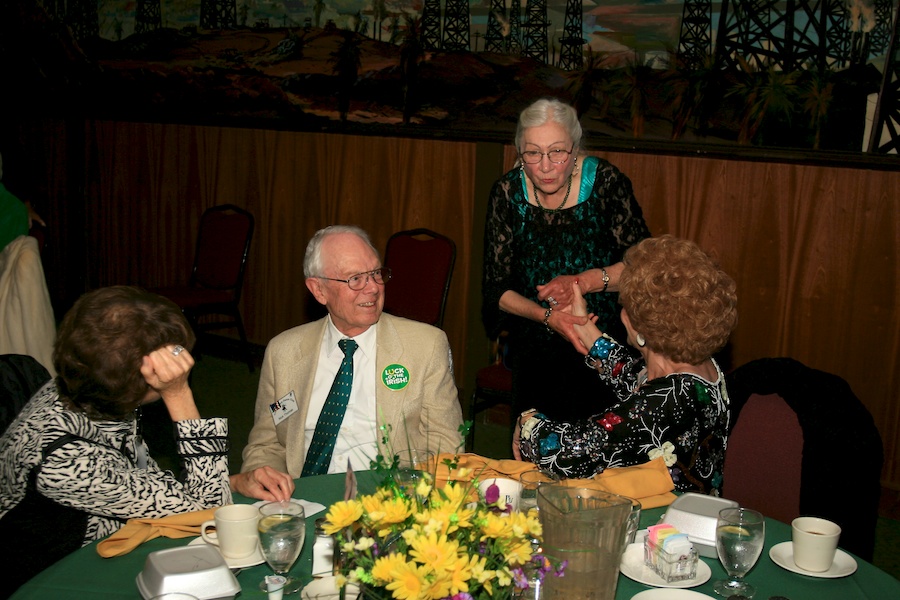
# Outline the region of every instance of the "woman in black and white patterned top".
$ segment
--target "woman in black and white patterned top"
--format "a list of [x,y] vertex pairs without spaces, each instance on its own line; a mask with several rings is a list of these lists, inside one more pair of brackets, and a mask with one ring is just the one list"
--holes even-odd
[[[194,362],[189,352],[195,337],[179,308],[167,299],[133,287],[115,286],[90,292],[79,299],[60,325],[53,358],[58,377],[39,390],[0,439],[0,557],[0,561],[14,577],[4,577],[0,597],[5,597],[33,575],[74,549],[113,533],[131,518],[157,518],[231,503],[228,463],[228,428],[226,418],[201,419],[187,379]],[[183,462],[183,480],[164,470],[150,457],[140,431],[140,406],[162,399],[174,424],[178,452]]]

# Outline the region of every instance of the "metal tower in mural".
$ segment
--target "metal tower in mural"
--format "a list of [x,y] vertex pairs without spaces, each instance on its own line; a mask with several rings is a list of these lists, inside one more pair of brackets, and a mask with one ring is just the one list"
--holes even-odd
[[509,35],[509,23],[506,16],[505,0],[491,0],[488,21],[487,31],[485,35],[485,51],[501,53],[506,51],[506,41]]
[[849,50],[852,63],[866,63],[870,58],[886,54],[891,41],[892,27],[893,0],[875,0],[871,7],[857,0],[848,2],[846,19],[850,32]]
[[853,54],[852,39],[845,0],[722,0],[716,54],[719,64],[737,67],[737,56],[743,57],[752,67],[763,69],[771,66],[787,71],[813,67],[824,70],[832,66],[848,64]]
[[92,0],[74,0],[68,3],[66,11],[65,20],[66,24],[70,27],[76,40],[85,40],[99,35],[99,23],[97,9],[97,4]]
[[507,44],[508,52],[512,54],[518,54],[522,52],[521,35],[521,0],[511,0],[510,4],[509,19],[509,25],[510,29]]
[[235,27],[237,23],[236,14],[236,5],[235,0],[201,0],[199,25],[201,29],[223,29]]
[[712,37],[712,0],[685,0],[683,5],[680,35],[677,49],[680,65],[684,68],[690,70],[696,70],[702,67],[707,57],[713,54]]
[[[891,23],[894,22],[893,15],[893,0],[875,0],[874,5],[874,26],[869,35],[870,43],[870,51],[872,55],[880,55],[884,53],[888,50],[892,40],[892,32]],[[896,22],[893,35],[896,36]],[[894,46],[895,48],[897,43],[895,39]]]
[[581,68],[583,64],[583,48],[585,41],[583,37],[583,9],[582,0],[567,0],[564,29],[564,37],[560,40],[560,54],[559,67],[565,70],[576,70]]
[[526,7],[526,21],[524,27],[525,32],[524,37],[522,55],[530,57],[546,63],[548,47],[547,42],[547,30],[550,24],[547,18],[547,11],[546,0],[527,0]]
[[468,0],[446,0],[445,4],[444,25],[442,49],[446,51],[465,50],[469,50],[470,16],[470,12]]
[[882,83],[868,146],[868,152],[900,154],[900,8],[897,17],[893,19],[893,30],[891,36],[886,58]]
[[135,33],[141,33],[158,29],[161,27],[161,23],[160,0],[138,0],[136,7],[135,18]]
[[422,30],[421,37],[423,48],[427,50],[439,50],[441,42],[441,7],[440,0],[425,0],[422,13]]

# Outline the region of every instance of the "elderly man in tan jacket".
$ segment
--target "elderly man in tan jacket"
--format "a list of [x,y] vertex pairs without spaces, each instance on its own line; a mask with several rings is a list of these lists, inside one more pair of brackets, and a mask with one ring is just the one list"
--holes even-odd
[[[242,474],[232,476],[232,489],[251,497],[287,498],[293,490],[292,478],[323,473],[345,472],[347,468],[365,469],[377,453],[410,447],[451,452],[460,446],[462,416],[453,374],[451,354],[446,334],[436,327],[382,313],[386,282],[390,276],[365,232],[355,226],[331,226],[317,232],[308,244],[304,264],[307,288],[329,312],[323,319],[285,331],[269,342],[264,359],[256,404],[254,425],[243,453]],[[378,448],[387,425],[395,448]],[[352,371],[351,379],[345,379],[348,362]]]

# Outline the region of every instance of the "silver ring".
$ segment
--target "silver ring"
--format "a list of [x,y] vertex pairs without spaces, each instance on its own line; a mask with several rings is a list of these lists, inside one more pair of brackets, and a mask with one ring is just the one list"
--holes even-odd
[[173,355],[177,357],[183,350],[184,352],[184,347],[180,345],[176,345],[172,351],[171,351]]
[[552,296],[548,296],[547,299],[548,303],[549,302],[555,306],[559,304]]

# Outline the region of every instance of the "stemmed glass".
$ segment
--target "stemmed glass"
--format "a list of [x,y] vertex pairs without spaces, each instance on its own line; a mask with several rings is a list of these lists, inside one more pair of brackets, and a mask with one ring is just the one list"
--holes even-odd
[[716,546],[719,559],[730,579],[715,582],[714,589],[717,594],[726,597],[740,595],[752,600],[756,591],[754,587],[742,580],[756,563],[763,549],[765,538],[765,521],[763,515],[757,511],[744,508],[726,508],[719,512],[716,531]]
[[431,451],[423,449],[408,449],[399,451],[396,456],[398,460],[397,469],[393,475],[395,483],[403,494],[414,498],[419,481],[430,476],[430,470],[435,454]]
[[[259,509],[258,531],[261,550],[266,561],[276,574],[285,577],[284,594],[296,593],[300,588],[300,581],[290,577],[288,573],[302,550],[306,532],[305,513],[302,505],[289,501],[264,503]],[[259,586],[265,592],[268,588],[265,579]]]

